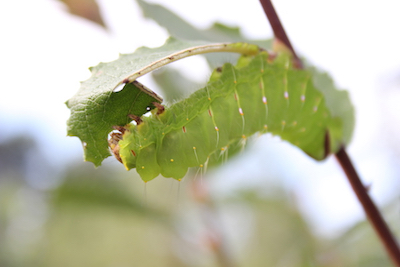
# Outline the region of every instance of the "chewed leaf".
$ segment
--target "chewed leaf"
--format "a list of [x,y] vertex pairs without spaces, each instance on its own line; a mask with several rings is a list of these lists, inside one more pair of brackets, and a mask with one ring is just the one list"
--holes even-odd
[[[77,94],[66,102],[67,106],[71,109],[71,116],[68,122],[68,136],[79,136],[84,146],[85,160],[93,162],[97,166],[101,164],[102,160],[110,155],[107,143],[107,136],[113,130],[113,126],[124,126],[132,120],[132,115],[139,117],[154,107],[153,102],[159,103],[163,100],[151,91],[142,86],[132,85],[140,76],[165,65],[188,56],[212,52],[231,52],[256,55],[260,50],[257,46],[244,43],[218,44],[207,45],[201,42],[180,41],[171,37],[163,46],[156,48],[148,48],[144,47],[137,49],[134,53],[121,55],[116,61],[101,64],[91,68],[92,76],[87,80],[81,83],[81,87]],[[122,91],[116,90],[120,86],[125,86]]]
[[350,103],[347,96],[334,88],[331,84],[324,82],[325,89],[320,91],[313,79],[321,75],[308,70],[300,70],[293,67],[290,58],[282,54],[272,58],[267,52],[263,52],[253,57],[242,57],[237,65],[226,64],[214,71],[206,87],[197,91],[186,99],[166,108],[162,114],[149,117],[143,117],[143,121],[139,126],[133,125],[128,126],[120,143],[120,158],[127,169],[136,168],[144,181],[148,181],[159,175],[181,179],[190,167],[204,168],[208,164],[220,164],[230,155],[240,151],[248,137],[256,133],[272,133],[293,144],[315,159],[322,160],[330,153],[335,153],[348,139],[353,127],[346,121],[348,116],[353,117],[352,110],[338,111],[341,107],[332,103],[327,103],[325,95],[339,96],[344,103]]
[[126,84],[123,90],[115,93],[111,91],[107,94],[102,94],[98,95],[94,94],[79,98],[78,102],[67,101],[67,105],[71,110],[71,116],[68,122],[68,135],[73,136],[79,136],[84,145],[85,160],[93,162],[96,166],[100,165],[101,161],[110,155],[107,138],[108,134],[113,130],[113,126],[124,126],[132,120],[128,115],[133,114],[140,116],[148,112],[148,110],[154,108],[153,102],[158,102],[157,98],[145,93],[132,84]]

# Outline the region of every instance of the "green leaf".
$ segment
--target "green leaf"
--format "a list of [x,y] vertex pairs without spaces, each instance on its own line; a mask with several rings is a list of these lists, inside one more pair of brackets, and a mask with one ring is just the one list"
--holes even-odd
[[[137,2],[141,8],[144,16],[153,20],[168,31],[170,35],[179,39],[190,40],[202,40],[212,42],[246,42],[254,44],[266,49],[272,49],[272,39],[260,40],[256,40],[245,38],[241,33],[239,27],[231,27],[218,23],[214,23],[214,25],[208,29],[198,29],[177,15],[161,5],[148,3],[142,0],[137,0]],[[218,54],[208,55],[204,55],[212,68],[218,67],[227,61],[226,55]],[[236,57],[233,62],[239,57]]]
[[[131,121],[128,115],[141,116],[150,109],[154,107],[153,102],[159,102],[163,100],[150,90],[142,89],[130,84],[135,82],[137,78],[153,70],[185,57],[198,54],[221,51],[248,54],[257,54],[259,50],[258,46],[242,43],[205,45],[202,41],[193,42],[189,41],[181,41],[170,37],[163,46],[156,48],[141,47],[131,54],[123,54],[115,61],[107,63],[101,63],[95,67],[90,68],[92,75],[89,79],[81,83],[81,87],[76,95],[65,103],[71,110],[71,116],[67,123],[69,136],[78,136],[83,143],[85,160],[93,162],[97,166],[101,165],[102,160],[110,155],[107,139],[108,134],[113,130],[113,126],[123,126]],[[114,90],[125,83],[124,89],[118,92]]]
[[97,166],[101,165],[102,160],[110,155],[107,138],[109,133],[113,130],[113,126],[124,126],[132,120],[127,116],[130,114],[140,116],[147,112],[148,108],[154,108],[152,102],[159,101],[155,98],[145,93],[132,84],[126,84],[123,91],[113,93],[112,91],[94,91],[88,92],[89,87],[82,86],[79,93],[67,102],[67,106],[71,109],[71,116],[68,122],[68,136],[77,136],[82,140],[85,156],[85,160],[93,162]]
[[166,67],[161,70],[154,71],[152,74],[152,77],[157,84],[162,90],[164,94],[164,100],[168,103],[172,103],[183,99],[187,97],[196,90],[202,87],[204,84],[197,83],[189,79],[185,76],[181,74],[178,70],[171,68]]
[[[251,41],[241,35],[239,27],[229,27],[220,23],[215,23],[211,28],[203,30],[195,27],[163,6],[156,4],[151,4],[141,0],[137,0],[138,3],[142,10],[145,17],[152,19],[167,30],[170,34],[170,35],[180,39],[189,40],[203,40],[213,42],[236,42]],[[252,43],[260,46],[261,47],[270,47],[272,41],[268,40],[251,40]]]
[[322,92],[326,100],[326,104],[331,112],[332,118],[339,118],[343,125],[342,130],[343,128],[342,136],[343,142],[339,144],[330,144],[334,147],[350,143],[354,128],[355,122],[355,113],[354,108],[350,100],[349,93],[344,90],[337,90],[332,79],[326,72],[322,72],[313,67],[307,67],[311,72],[313,76],[313,82],[316,87]]

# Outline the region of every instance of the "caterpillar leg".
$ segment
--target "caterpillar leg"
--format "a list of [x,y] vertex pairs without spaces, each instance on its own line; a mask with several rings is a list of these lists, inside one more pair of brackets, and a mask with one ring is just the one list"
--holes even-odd
[[135,121],[137,125],[141,124],[143,121],[141,118],[135,115],[131,114],[129,114],[128,117]]
[[157,109],[157,110],[156,114],[159,115],[163,113],[165,109],[165,107],[159,103],[157,102],[152,102],[152,103]]
[[114,129],[118,131],[122,134],[124,134],[127,129],[128,128],[126,128],[123,126],[113,126],[113,130]]

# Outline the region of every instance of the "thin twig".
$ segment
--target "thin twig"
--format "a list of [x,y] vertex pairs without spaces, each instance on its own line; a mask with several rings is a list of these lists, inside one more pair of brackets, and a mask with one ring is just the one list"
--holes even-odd
[[[393,262],[396,266],[400,267],[400,252],[399,247],[394,237],[379,211],[368,194],[366,189],[362,183],[349,157],[348,156],[344,147],[342,147],[335,155],[345,173],[369,220],[376,232]],[[275,38],[279,39],[285,46],[291,50],[297,64],[297,67],[302,68],[302,64],[291,44],[288,38],[276,12],[270,0],[260,0],[261,4],[274,32]]]
[[351,161],[344,148],[341,148],[335,155],[346,175],[350,183],[366,214],[369,220],[387,251],[392,260],[396,265],[396,266],[400,266],[400,253],[398,245],[393,235],[389,229],[382,216],[370,197],[365,186],[362,183]]
[[283,27],[282,23],[281,23],[277,14],[270,0],[260,0],[261,4],[273,30],[275,38],[282,42],[292,53],[296,64],[295,65],[299,68],[303,68],[303,65],[297,54],[294,49]]

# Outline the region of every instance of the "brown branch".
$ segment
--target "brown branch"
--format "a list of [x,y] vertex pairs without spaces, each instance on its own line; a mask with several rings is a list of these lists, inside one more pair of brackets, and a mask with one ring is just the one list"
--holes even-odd
[[303,65],[301,61],[297,55],[290,41],[276,12],[270,0],[260,0],[260,2],[269,21],[274,33],[275,39],[277,39],[283,43],[292,53],[294,57],[295,63],[295,65],[299,68],[303,68]]
[[[393,235],[381,215],[379,211],[368,194],[366,189],[362,183],[351,161],[346,152],[343,146],[335,155],[346,175],[369,220],[376,232],[393,262],[396,266],[400,267],[400,251],[397,243]],[[260,0],[261,3],[273,30],[276,39],[282,42],[293,54],[297,67],[303,68],[302,62],[298,57],[291,44],[288,38],[276,12],[270,0]]]
[[344,148],[341,148],[335,155],[346,175],[350,183],[366,214],[368,219],[372,225],[392,260],[396,265],[396,266],[400,266],[400,253],[398,245],[393,235],[389,229],[382,216],[370,197],[365,186],[362,183],[353,165]]

